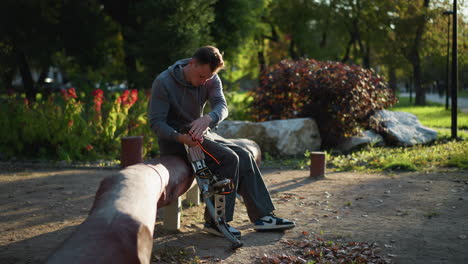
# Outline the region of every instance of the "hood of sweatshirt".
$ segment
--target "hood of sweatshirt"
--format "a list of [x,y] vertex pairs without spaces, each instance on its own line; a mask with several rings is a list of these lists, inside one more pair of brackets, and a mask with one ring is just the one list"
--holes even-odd
[[183,67],[189,64],[190,58],[186,59],[183,59],[179,60],[172,65],[168,68],[170,75],[174,78],[177,83],[188,88],[195,88],[195,87],[186,81],[184,75],[183,71]]

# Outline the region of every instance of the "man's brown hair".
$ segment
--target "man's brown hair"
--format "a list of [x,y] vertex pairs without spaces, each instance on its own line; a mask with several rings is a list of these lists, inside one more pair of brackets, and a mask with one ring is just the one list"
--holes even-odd
[[197,62],[201,64],[209,64],[210,68],[213,73],[217,73],[220,70],[224,68],[224,65],[223,56],[217,48],[213,46],[205,46],[196,50],[196,51],[192,57],[194,60],[195,58]]

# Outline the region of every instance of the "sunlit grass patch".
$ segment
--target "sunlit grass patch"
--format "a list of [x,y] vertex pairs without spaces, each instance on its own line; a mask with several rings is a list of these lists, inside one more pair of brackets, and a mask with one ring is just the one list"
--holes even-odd
[[406,160],[395,160],[391,161],[382,167],[382,170],[387,171],[417,171],[417,169],[415,165],[410,162]]
[[447,166],[451,167],[455,167],[464,169],[468,169],[468,159],[466,151],[465,153],[457,153],[451,156],[447,162]]
[[[327,152],[326,160],[327,170],[340,172],[344,171],[367,172],[402,171],[434,171],[446,168],[468,169],[468,141],[438,141],[430,145],[418,145],[411,147],[368,147],[349,154],[334,154]],[[310,166],[310,153],[306,152],[304,157],[286,158],[275,158],[265,153],[262,163],[262,167],[276,168],[281,169],[285,168],[296,169],[308,169]]]
[[[411,113],[417,116],[420,122],[425,126],[433,128],[451,128],[451,110],[446,110],[444,105],[436,103],[429,102],[427,106],[414,106],[409,103],[409,98],[399,98],[400,102],[392,108],[388,109],[392,111],[405,112]],[[458,111],[457,124],[458,129],[468,129],[468,114]]]
[[370,147],[357,152],[345,155],[333,155],[329,154],[327,157],[327,168],[337,171],[352,171],[375,172],[391,170],[422,171],[428,171],[435,170],[439,168],[444,168],[453,167],[466,170],[468,162],[468,141],[451,141],[445,142],[441,141],[429,146],[418,145],[413,147],[399,147],[395,148],[383,147]]

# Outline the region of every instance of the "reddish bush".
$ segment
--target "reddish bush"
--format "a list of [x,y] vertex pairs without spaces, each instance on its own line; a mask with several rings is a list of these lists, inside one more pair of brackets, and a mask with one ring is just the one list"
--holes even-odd
[[312,117],[317,121],[322,139],[322,146],[326,148],[333,147],[343,139],[357,134],[363,128],[369,128],[369,118],[375,111],[394,105],[397,100],[392,91],[386,87],[384,79],[370,70],[354,65],[350,66],[339,62],[322,62],[311,59],[302,59],[297,61],[284,60],[277,64],[269,67],[265,73],[260,77],[260,87],[255,91],[252,112],[253,118],[258,121],[303,117]]

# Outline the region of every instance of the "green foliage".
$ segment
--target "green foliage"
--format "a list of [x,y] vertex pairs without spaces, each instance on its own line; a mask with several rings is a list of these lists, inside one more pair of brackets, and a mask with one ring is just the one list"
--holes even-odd
[[397,101],[391,90],[387,89],[383,79],[372,71],[354,65],[350,66],[339,62],[322,62],[311,59],[302,59],[297,61],[285,60],[275,65],[269,67],[267,72],[261,76],[260,87],[255,91],[252,111],[254,120],[260,121],[301,117],[314,117],[320,125],[319,129],[324,147],[330,147],[339,142],[340,139],[354,135],[364,127],[368,127],[369,116],[373,114],[375,110],[379,110],[392,105]]
[[266,8],[268,0],[259,0],[255,1],[245,0],[224,0],[218,1],[214,4],[214,10],[215,18],[214,22],[210,24],[211,32],[214,41],[219,49],[225,53],[224,59],[235,63],[238,61],[239,53],[246,44],[259,30],[259,24],[265,8]]
[[[148,0],[136,2],[130,12],[129,16],[135,20],[136,25],[126,25],[129,31],[124,31],[124,38],[128,47],[126,51],[128,56],[131,56],[137,60],[137,78],[131,80],[137,83],[139,87],[149,87],[156,75],[166,69],[177,60],[190,57],[197,48],[203,45],[212,44],[209,24],[214,21],[214,11],[212,6],[215,0],[199,0],[153,1]],[[110,4],[119,5],[119,1],[108,3]]]
[[225,92],[225,95],[228,105],[229,114],[228,119],[231,120],[238,120],[251,121],[251,117],[249,111],[250,106],[253,100],[252,94],[249,92]]
[[144,139],[144,152],[157,151],[157,145],[153,146],[153,134],[146,122],[146,108],[148,101],[148,97],[142,90],[139,94],[136,90],[131,91],[127,90],[120,94],[104,96],[102,90],[97,90],[86,100],[86,96],[78,97],[73,89],[69,89],[60,96],[53,95],[44,100],[39,95],[36,102],[31,103],[21,97],[13,96],[3,99],[0,105],[0,110],[5,114],[0,116],[0,153],[6,158],[12,157],[24,158],[62,160],[71,161],[105,159],[118,159],[120,151],[120,138],[127,136],[143,135]]
[[[15,69],[19,66],[23,67],[22,78],[26,77],[31,74],[24,72],[24,68],[35,69],[41,71],[47,70],[55,62],[53,58],[57,53],[67,58],[68,64],[56,64],[64,70],[69,70],[63,66],[70,65],[78,68],[80,72],[97,69],[109,64],[116,58],[116,49],[120,43],[118,39],[118,28],[103,12],[100,4],[95,1],[71,1],[49,0],[27,1],[22,0],[16,1],[9,0],[2,2],[0,10],[0,64],[2,64],[3,77],[8,87],[12,81],[8,78],[15,73]],[[19,55],[24,54],[24,61]]]

